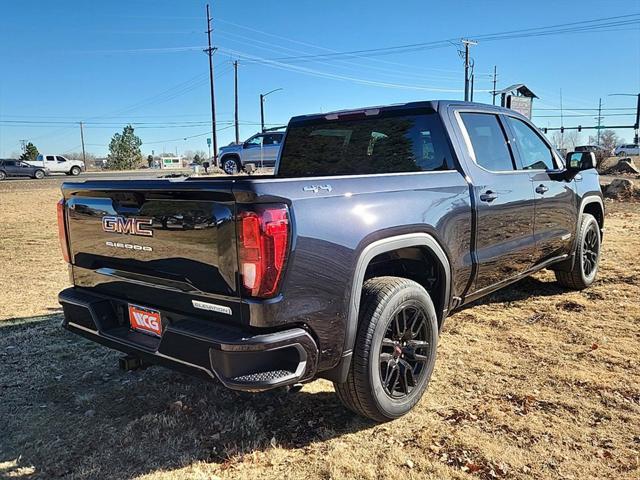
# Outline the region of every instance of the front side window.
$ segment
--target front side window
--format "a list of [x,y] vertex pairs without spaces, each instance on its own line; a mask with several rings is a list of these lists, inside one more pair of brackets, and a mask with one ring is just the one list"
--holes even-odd
[[253,146],[260,146],[262,143],[262,136],[255,136],[246,141],[246,145]]
[[387,116],[337,120],[318,119],[289,127],[278,174],[282,176],[350,175],[447,170],[453,169],[453,161],[452,154],[439,117],[434,113],[417,115]]
[[492,114],[478,113],[461,113],[460,116],[470,139],[477,164],[487,170],[496,172],[505,171],[514,171],[515,167],[509,147],[503,130],[496,115]]
[[556,168],[551,150],[538,134],[528,125],[518,119],[507,116],[507,121],[513,130],[514,140],[520,155],[523,170],[552,170]]

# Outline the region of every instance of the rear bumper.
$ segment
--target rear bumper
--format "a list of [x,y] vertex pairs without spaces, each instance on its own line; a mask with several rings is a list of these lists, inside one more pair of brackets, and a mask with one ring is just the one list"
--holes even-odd
[[127,303],[120,300],[90,293],[76,288],[69,288],[59,293],[59,299],[64,311],[63,327],[89,339],[114,349],[137,356],[148,362],[166,366],[205,378],[217,378],[227,387],[238,390],[260,391],[309,380],[315,376],[318,358],[318,347],[310,334],[302,328],[294,328],[268,333],[259,333],[209,320],[185,317],[178,314],[160,312],[163,316],[164,330],[162,338],[157,338],[131,330],[125,314]]

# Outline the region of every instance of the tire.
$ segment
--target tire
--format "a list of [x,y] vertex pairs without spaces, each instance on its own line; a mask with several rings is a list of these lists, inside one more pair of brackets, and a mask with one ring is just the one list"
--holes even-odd
[[73,176],[77,176],[81,173],[81,169],[79,167],[75,166],[71,168],[69,174]]
[[223,169],[226,173],[230,175],[234,175],[241,171],[242,167],[238,158],[236,157],[226,157],[222,159],[222,163]]
[[625,157],[627,156],[626,152],[622,151],[617,155],[621,157]]
[[40,180],[44,178],[45,174],[46,173],[42,170],[36,170],[34,173],[34,174],[33,178],[36,179]]
[[576,290],[581,290],[586,288],[594,282],[598,271],[601,249],[601,235],[600,228],[595,217],[590,214],[583,214],[578,234],[573,269],[570,271],[555,271],[555,275],[558,282],[564,287]]
[[[427,291],[415,281],[397,277],[378,277],[366,281],[363,287],[358,330],[352,359],[346,383],[333,383],[338,397],[347,408],[360,415],[378,422],[385,422],[401,417],[410,411],[420,399],[427,387],[434,367],[438,336],[438,325],[434,305]],[[399,329],[404,331],[404,336],[397,335]]]
[[7,176],[5,172],[4,171],[0,171],[0,181],[4,180]]

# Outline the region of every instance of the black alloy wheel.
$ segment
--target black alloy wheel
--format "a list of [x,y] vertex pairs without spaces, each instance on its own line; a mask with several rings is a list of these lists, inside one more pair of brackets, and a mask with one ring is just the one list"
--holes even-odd
[[402,308],[391,318],[383,339],[381,351],[379,356],[380,378],[385,391],[389,397],[396,399],[404,397],[410,394],[414,387],[420,383],[426,371],[425,366],[429,360],[429,348],[426,315],[421,309],[414,305],[410,305]]

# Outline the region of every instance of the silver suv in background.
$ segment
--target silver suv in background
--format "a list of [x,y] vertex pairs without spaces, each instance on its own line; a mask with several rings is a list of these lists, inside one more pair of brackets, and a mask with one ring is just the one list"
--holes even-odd
[[227,146],[220,148],[218,157],[220,160],[220,167],[227,173],[233,175],[243,170],[248,163],[252,163],[257,167],[274,167],[283,141],[284,132],[264,132],[256,134],[241,144],[233,143]]
[[640,145],[636,144],[626,144],[618,146],[614,151],[615,156],[635,156],[640,155]]

